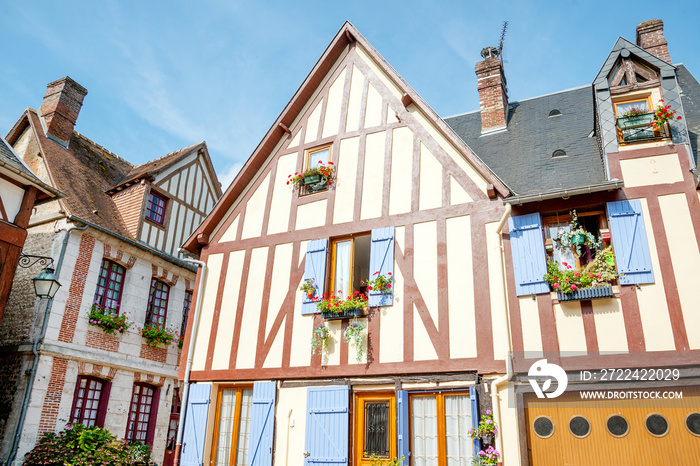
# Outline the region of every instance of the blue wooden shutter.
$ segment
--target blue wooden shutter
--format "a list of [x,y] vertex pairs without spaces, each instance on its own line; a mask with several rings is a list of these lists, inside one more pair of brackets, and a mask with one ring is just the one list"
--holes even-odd
[[202,466],[203,462],[204,446],[209,405],[211,389],[211,383],[190,385],[185,415],[185,419],[181,457],[181,466]]
[[[371,235],[370,265],[369,276],[370,281],[375,277],[375,272],[388,276],[393,276],[394,268],[394,226],[372,230]],[[382,292],[374,290],[369,290],[369,306],[390,306],[393,302],[393,289],[389,289]]]
[[[315,297],[321,298],[325,288],[325,275],[328,239],[322,239],[320,240],[310,241],[307,245],[307,249],[305,261],[305,267],[304,280],[311,279],[315,281],[317,286]],[[303,298],[301,315],[312,314],[317,312],[316,304],[306,294],[302,292]]]
[[401,390],[397,392],[397,443],[398,441],[397,455],[399,459],[402,455],[404,456],[403,465],[406,466],[410,464],[410,440],[409,417],[409,400],[408,391]]
[[272,463],[272,456],[273,436],[275,413],[276,386],[275,382],[255,382],[253,390],[252,410],[251,419],[249,452],[250,466],[270,466]]
[[[478,431],[479,419],[479,413],[477,396],[475,387],[470,387],[469,391],[470,393],[471,414],[472,420],[472,428],[476,431]],[[474,452],[473,457],[478,459],[478,453],[481,448],[480,442],[480,438],[478,437],[473,439]]]
[[621,284],[635,284],[654,283],[654,279],[647,237],[642,213],[641,202],[637,200],[626,200],[607,203],[609,221],[618,272],[625,275],[619,279]]
[[544,281],[543,277],[546,273],[546,261],[542,227],[539,213],[533,213],[509,218],[510,240],[514,271],[517,296],[545,293],[550,291],[548,284]]
[[304,466],[335,466],[348,463],[349,391],[348,386],[329,386],[327,387],[312,387],[307,390],[307,410],[306,427],[305,450],[308,454],[304,461]]

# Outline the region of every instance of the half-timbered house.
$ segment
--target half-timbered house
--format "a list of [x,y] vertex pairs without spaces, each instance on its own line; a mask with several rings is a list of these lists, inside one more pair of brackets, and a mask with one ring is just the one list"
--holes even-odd
[[[693,297],[699,258],[697,149],[700,85],[684,66],[671,64],[660,20],[639,25],[636,45],[620,37],[592,85],[535,98],[509,102],[504,70],[496,48],[485,48],[476,69],[481,110],[441,120],[350,24],[345,24],[207,219],[184,245],[207,263],[199,274],[198,321],[192,316],[185,346],[191,356],[179,371],[191,381],[181,459],[182,465],[295,465],[370,464],[373,455],[413,465],[468,464],[481,446],[468,435],[480,415],[491,409],[500,428],[495,443],[504,464],[659,464],[668,452],[690,464],[697,459],[700,429],[697,386],[698,326]],[[609,264],[620,276],[580,294],[560,293],[545,282],[548,260],[585,266],[585,260],[559,248],[559,234],[570,232],[573,211],[586,231],[600,239],[598,250],[611,246]],[[534,375],[544,359],[565,369],[570,387],[557,400],[536,398]],[[343,317],[319,313],[322,296],[357,292],[369,292],[368,310]],[[672,121],[632,128],[620,120],[633,105],[652,115],[661,98],[676,113]],[[288,183],[319,161],[335,170],[333,182],[292,189]],[[662,369],[665,380],[601,380],[603,369],[637,369]],[[644,391],[683,391],[683,400],[636,401],[630,393]],[[391,289],[378,294],[364,286],[376,274],[393,277]],[[615,393],[628,399],[581,401],[585,390]]]
[[[39,112],[27,108],[6,138],[21,159],[46,183],[60,190],[66,196],[35,208],[29,220],[25,252],[52,258],[61,287],[53,299],[37,300],[31,287],[31,278],[25,270],[16,274],[0,333],[3,379],[2,393],[0,461],[18,465],[44,432],[62,431],[66,424],[78,423],[101,426],[130,442],[140,441],[152,445],[152,459],[160,464],[169,461],[177,428],[177,369],[179,354],[177,338],[169,344],[150,343],[142,334],[142,328],[169,329],[176,334],[183,332],[195,282],[195,266],[178,258],[176,250],[218,200],[221,191],[204,142],[189,146],[137,167],[73,130],[87,90],[67,76],[49,84]],[[132,326],[111,328],[98,323],[104,315],[125,316]]]

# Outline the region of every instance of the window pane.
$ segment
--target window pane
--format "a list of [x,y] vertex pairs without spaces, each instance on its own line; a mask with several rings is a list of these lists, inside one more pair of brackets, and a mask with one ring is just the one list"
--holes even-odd
[[411,398],[413,466],[438,466],[438,461],[437,414],[437,405],[435,396],[420,396]]
[[252,389],[242,390],[239,429],[236,456],[236,466],[248,466],[248,457],[250,434],[250,424],[252,405]]
[[315,168],[320,164],[324,164],[324,165],[328,164],[329,154],[329,149],[327,148],[320,151],[314,152],[309,154],[309,168]]
[[467,466],[471,465],[473,444],[469,432],[472,422],[471,415],[470,400],[468,395],[458,395],[454,396],[445,396],[445,403],[446,447],[447,466]]
[[569,233],[571,229],[569,224],[562,223],[554,226],[549,226],[550,238],[552,238],[553,248],[553,260],[559,263],[562,270],[566,268],[563,264],[565,262],[573,267],[574,267],[576,263],[573,251],[569,248],[564,249],[560,248],[555,240],[558,238],[560,233]]
[[223,389],[221,395],[217,443],[215,455],[215,466],[228,466],[231,453],[231,443],[233,432],[234,418],[236,399],[236,389]]
[[353,290],[360,290],[360,282],[362,279],[369,280],[377,277],[372,275],[376,270],[369,271],[370,263],[370,253],[371,237],[370,235],[355,237],[354,240],[353,277]]
[[345,241],[336,243],[335,267],[333,288],[330,293],[337,295],[338,291],[343,298],[351,294],[350,283],[350,267],[352,244],[352,240]]
[[377,402],[369,403],[365,403],[365,431],[364,448],[365,456],[370,456],[374,454],[378,456],[385,457],[389,456],[389,402]]

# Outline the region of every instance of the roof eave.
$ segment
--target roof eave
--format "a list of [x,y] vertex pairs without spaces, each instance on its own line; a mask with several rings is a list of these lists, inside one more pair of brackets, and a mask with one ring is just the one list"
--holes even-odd
[[620,180],[611,180],[603,183],[570,189],[562,189],[541,193],[515,196],[504,199],[504,204],[518,205],[542,201],[559,198],[566,199],[573,196],[620,189],[624,187],[624,182]]

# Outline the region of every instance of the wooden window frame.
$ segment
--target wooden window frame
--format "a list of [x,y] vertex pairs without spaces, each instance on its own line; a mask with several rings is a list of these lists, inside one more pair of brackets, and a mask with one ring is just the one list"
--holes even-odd
[[[315,153],[328,149],[328,159],[326,165],[332,161],[332,143],[325,144],[304,150],[304,157],[302,169],[302,173],[310,168],[310,161],[311,155]],[[300,186],[299,193],[299,197],[306,196],[328,191],[328,186],[323,190],[311,193],[308,193],[305,186]]]
[[[153,277],[151,283],[147,308],[145,324],[156,324],[162,328],[164,328],[166,323],[167,317],[170,285],[158,279]],[[154,315],[160,317],[161,313],[154,314],[153,310],[155,306],[153,302],[155,298],[155,293],[159,291],[165,291],[165,307],[156,307],[163,310],[162,316],[163,320],[162,325],[155,320],[154,319]],[[164,288],[157,290],[158,284],[161,284]]]
[[[654,109],[651,98],[651,93],[645,94],[634,97],[630,96],[624,99],[612,100],[615,117],[615,121],[617,124],[617,119],[621,117],[618,111],[618,105],[628,104],[638,102],[646,102],[648,110],[648,114],[654,112]],[[628,142],[624,141],[622,132],[616,124],[615,127],[617,132],[618,142],[619,144],[624,146],[632,144],[645,143],[654,140],[648,140],[630,141]]]
[[183,303],[183,313],[181,327],[180,335],[184,338],[185,333],[187,325],[188,316],[191,309],[191,306],[193,294],[193,290],[186,290]]
[[219,385],[217,391],[217,399],[211,450],[210,461],[212,465],[216,462],[216,451],[219,434],[219,430],[222,394],[224,390],[236,389],[236,398],[233,419],[231,449],[229,459],[229,466],[236,466],[236,461],[237,445],[239,432],[242,395],[243,390],[253,390],[253,385],[228,385]]
[[[165,227],[165,222],[169,198],[152,189],[151,189],[148,196],[146,209],[145,214],[145,219],[161,227]],[[154,199],[159,200],[163,202],[162,213],[163,214],[159,214],[154,208],[154,204],[156,208],[159,207],[154,201]],[[161,216],[161,220],[159,221],[151,215]]]
[[[546,257],[550,260],[554,259],[551,251],[546,248],[550,245],[553,245],[554,238],[549,238],[549,228],[554,225],[565,223],[570,223],[572,219],[572,215],[568,213],[563,214],[559,214],[543,216],[542,219],[542,228],[544,236]],[[576,212],[578,218],[587,217],[598,216],[598,229],[610,231],[610,228],[607,221],[606,210],[604,206],[593,210],[579,211]],[[577,268],[581,266],[580,258],[576,257],[576,263],[571,265]],[[607,243],[612,244],[611,238]]]
[[347,242],[348,240],[352,242],[351,251],[349,277],[349,282],[351,286],[351,290],[349,290],[350,295],[355,291],[359,291],[366,294],[366,290],[356,290],[352,289],[352,284],[354,280],[355,248],[355,238],[368,236],[370,239],[370,256],[371,254],[371,231],[357,233],[347,236],[331,239],[330,244],[331,251],[330,258],[330,266],[329,295],[335,295],[337,291],[335,284],[336,247],[337,243]]
[[[111,382],[94,376],[79,375],[76,381],[73,400],[70,413],[70,424],[84,424],[85,418],[85,404],[88,400],[87,395],[89,391],[89,385],[91,381],[98,382],[101,384],[99,393],[98,406],[94,422],[94,426],[103,428],[108,402],[109,389]],[[82,406],[80,415],[76,418],[75,413],[79,399],[82,399]],[[86,382],[83,395],[84,396],[80,397],[81,383],[84,379]]]
[[[379,457],[385,460],[390,460],[397,456],[397,432],[395,418],[396,420],[396,400],[394,392],[356,392],[354,399],[354,407],[355,411],[354,422],[354,443],[355,447],[354,456],[356,466],[370,466],[372,463],[369,457],[364,456],[364,448],[365,406],[366,402],[389,401],[389,457]],[[407,458],[403,461],[407,464]]]
[[[436,400],[437,426],[437,441],[438,447],[437,451],[438,461],[438,466],[446,466],[447,462],[446,451],[446,427],[445,404],[445,397],[450,396],[463,396],[470,397],[470,392],[468,388],[467,390],[443,391],[429,391],[417,393],[409,393],[408,402],[409,439],[410,451],[414,451],[413,444],[413,417],[411,400],[415,397],[425,397],[434,396]],[[472,449],[472,458],[477,457],[478,453]],[[472,419],[475,416],[475,412],[471,412]],[[411,458],[411,464],[413,464],[413,458]]]
[[[145,439],[142,442],[152,445],[154,436],[159,400],[159,387],[146,383],[136,381],[133,385],[131,397],[129,402],[130,404],[127,420],[127,424],[124,439],[128,442],[134,442],[138,440],[136,437],[138,434],[138,418],[142,411],[142,407],[147,405],[142,400],[143,395],[142,390],[146,388],[153,390],[150,405],[150,410],[148,414],[148,422]],[[136,413],[133,428],[129,429],[129,424],[132,413]],[[134,403],[134,397],[139,386],[138,400]],[[131,434],[132,438],[129,438]]]
[[[103,258],[97,280],[97,284],[93,301],[104,308],[105,302],[109,299],[112,301],[116,301],[116,307],[112,308],[116,314],[119,314],[119,307],[121,302],[126,275],[126,268],[120,264],[109,259]],[[119,289],[116,293],[117,295],[116,299],[113,298],[107,298],[108,291],[115,291],[109,287],[114,283],[119,283]],[[117,267],[117,275],[121,277],[121,282],[112,279],[113,267]],[[106,270],[105,284],[101,286],[100,282]]]

